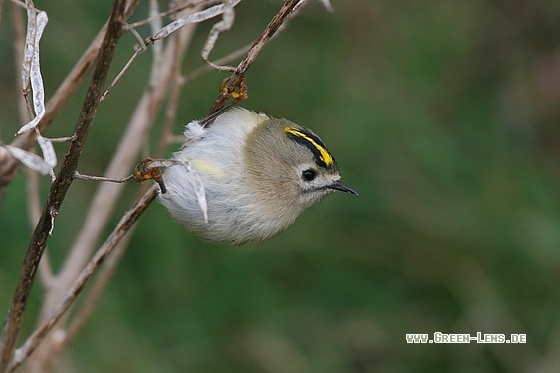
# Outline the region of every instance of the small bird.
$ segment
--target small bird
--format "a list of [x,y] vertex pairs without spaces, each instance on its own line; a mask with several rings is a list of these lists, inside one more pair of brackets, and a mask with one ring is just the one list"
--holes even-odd
[[241,108],[234,108],[219,115],[211,125],[205,127],[198,121],[189,122],[184,132],[186,139],[182,149],[174,154],[174,159],[190,166],[196,173],[203,184],[207,203],[207,223],[202,212],[194,188],[193,173],[180,166],[169,167],[163,174],[163,182],[167,190],[159,193],[160,200],[177,222],[193,233],[211,242],[225,242],[236,245],[267,239],[287,229],[304,210],[320,200],[327,194],[336,190],[356,194],[354,190],[342,182],[336,161],[319,137],[310,130],[285,119],[277,119],[265,114],[260,114]]

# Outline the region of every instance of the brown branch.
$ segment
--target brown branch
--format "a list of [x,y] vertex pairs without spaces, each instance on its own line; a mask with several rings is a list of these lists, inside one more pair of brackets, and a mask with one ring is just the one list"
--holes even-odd
[[[5,330],[15,329],[15,336],[10,347],[3,343],[3,356],[6,355],[8,360],[3,362],[1,373],[8,366],[10,372],[19,366],[33,351],[37,346],[61,319],[77,297],[121,238],[129,231],[134,223],[154,199],[158,189],[154,186],[143,196],[141,201],[126,214],[112,233],[72,285],[69,292],[49,318],[44,321],[17,352],[13,363],[9,365],[11,357],[23,315],[26,297],[21,297],[26,293],[16,292],[12,308],[9,314],[19,311],[18,317],[9,317],[3,335],[14,336]],[[47,203],[33,237],[28,253],[29,262],[36,265],[44,248],[55,217],[66,192],[72,180],[80,153],[101,95],[102,84],[93,89],[93,82],[99,79],[98,70],[103,70],[102,78],[105,79],[106,71],[101,68],[109,65],[109,60],[104,61],[100,58],[84,108],[74,136],[58,177],[51,189]],[[282,7],[253,45],[225,86],[226,94],[220,94],[209,114],[215,113],[223,108],[227,100],[244,79],[245,73],[260,52],[279,28],[298,7],[302,4],[302,0],[286,0]],[[24,282],[30,290],[35,270],[29,270],[32,266],[27,265],[23,268],[31,273],[20,276],[20,282]],[[115,20],[113,12],[109,25],[108,36],[114,32]],[[8,328],[8,324],[15,323],[10,319],[15,319],[20,324],[15,327]],[[105,43],[102,51],[116,43],[117,36],[109,45]],[[82,321],[78,320],[77,329]],[[97,101],[91,98],[97,96]],[[117,22],[119,29],[121,22]]]
[[[195,29],[194,23],[191,27],[184,28],[178,33],[174,35],[159,58],[154,58],[154,65],[152,71],[151,82],[137,106],[124,133],[111,162],[105,174],[116,176],[130,170],[133,166],[133,162],[137,158],[141,145],[148,134],[150,126],[154,123],[154,119],[169,90],[169,86],[175,84],[176,77],[179,73],[181,62]],[[80,271],[90,258],[91,252],[95,247],[122,190],[122,186],[109,183],[103,183],[95,194],[82,229],[63,266],[59,276],[59,283],[68,284],[65,288],[70,287],[78,276]],[[82,311],[78,310],[78,315]]]
[[[45,114],[37,126],[42,134],[59,114],[81,85],[94,64],[99,53],[102,41],[107,29],[107,24],[105,24],[74,67],[46,105]],[[0,196],[4,191],[16,175],[21,162],[12,156],[8,161],[0,165]],[[29,149],[33,146],[35,138],[35,132],[31,131],[17,137],[11,144],[25,150]],[[123,19],[129,18],[138,3],[138,0],[131,0],[127,6]],[[15,6],[21,6],[21,2],[12,2],[15,11]],[[21,64],[22,58],[18,61],[18,66]]]
[[65,297],[58,306],[52,315],[39,326],[27,340],[23,346],[18,350],[13,363],[6,372],[10,372],[17,368],[34,350],[39,343],[67,311],[81,292],[85,287],[107,257],[127,233],[150,204],[157,197],[157,186],[153,185],[134,206],[134,207],[125,214],[99,250],[84,269]]
[[104,39],[99,54],[96,66],[77,125],[74,132],[74,137],[70,144],[58,175],[51,187],[43,212],[34,232],[26,255],[21,273],[0,339],[0,372],[5,372],[9,366],[24,318],[25,310],[32,287],[38,265],[54,225],[54,221],[73,179],[81,153],[90,130],[97,110],[109,67],[114,54],[117,42],[122,33],[122,21],[126,0],[115,0]]
[[[63,349],[74,340],[95,310],[98,301],[102,296],[112,276],[116,270],[119,263],[127,248],[135,228],[132,227],[127,231],[125,236],[121,239],[104,262],[94,282],[90,287],[91,288],[86,297],[77,314],[73,318],[66,329],[66,335],[64,340],[60,341],[57,347],[61,350]],[[147,208],[149,203],[148,201],[143,208]],[[38,339],[36,343],[41,343]],[[144,187],[141,191],[145,191]],[[94,271],[98,271],[97,267]]]
[[[115,248],[112,254],[106,261],[82,306],[72,321],[67,329],[67,334],[65,340],[61,343],[63,347],[70,343],[77,335],[93,312],[97,303],[109,281],[127,247],[133,228],[131,228],[128,233],[118,244]],[[171,72],[169,82],[171,86],[171,92],[169,96],[164,125],[162,127],[159,143],[156,148],[155,155],[156,159],[162,157],[165,150],[168,145],[172,126],[176,119],[180,91],[183,86],[184,80],[180,78],[181,73],[180,68],[181,62],[184,52],[183,42],[191,38],[185,37],[176,37],[170,42],[169,47],[173,47],[177,51],[174,57],[175,61],[168,70]],[[139,197],[146,194],[144,187],[140,191]],[[154,58],[156,60],[162,57]],[[155,84],[162,84],[158,82]]]
[[[159,143],[155,152],[156,158],[160,158],[168,144],[172,126],[175,121],[178,107],[178,103],[180,91],[183,85],[183,79],[180,78],[181,73],[180,68],[182,59],[184,55],[185,43],[193,33],[185,29],[178,34],[179,36],[173,38],[168,45],[169,50],[174,50],[172,59],[165,53],[154,57],[154,62],[161,66],[161,61],[175,61],[163,69],[170,72],[169,79],[165,79],[168,83],[164,84],[158,80],[152,82],[156,86],[166,86],[171,85],[171,92],[168,99],[165,122],[162,128]],[[88,294],[81,307],[67,329],[67,334],[65,339],[61,343],[61,348],[69,344],[77,335],[95,309],[96,304],[108,283],[128,245],[133,228],[130,228],[127,235],[122,239],[114,249],[112,254],[108,257],[100,271],[94,284],[91,285],[91,290]],[[140,191],[139,197],[147,194],[144,187]],[[152,74],[161,78],[161,74],[155,74],[155,67]]]
[[289,17],[303,2],[303,0],[285,0],[281,8],[258,38],[253,44],[234,72],[224,86],[222,91],[213,104],[206,117],[210,117],[223,109],[228,99],[231,98],[231,94],[241,85],[247,71],[258,55],[282,25]]

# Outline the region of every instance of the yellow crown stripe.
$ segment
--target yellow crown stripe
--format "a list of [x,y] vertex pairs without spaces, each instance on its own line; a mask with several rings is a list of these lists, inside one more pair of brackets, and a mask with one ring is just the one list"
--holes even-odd
[[301,132],[298,128],[292,127],[286,127],[285,132],[304,139],[309,142],[312,146],[318,150],[320,154],[320,160],[325,163],[327,167],[332,165],[335,162],[332,156],[327,150],[327,149],[312,138],[303,132]]

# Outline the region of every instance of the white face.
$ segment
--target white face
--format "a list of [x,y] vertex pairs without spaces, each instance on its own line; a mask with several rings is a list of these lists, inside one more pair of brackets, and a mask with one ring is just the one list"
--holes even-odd
[[327,194],[334,190],[327,187],[334,182],[340,180],[340,176],[338,173],[334,174],[330,174],[323,172],[314,164],[304,163],[306,164],[300,164],[294,171],[297,175],[301,192],[300,199],[301,197],[302,202],[311,204],[318,201]]

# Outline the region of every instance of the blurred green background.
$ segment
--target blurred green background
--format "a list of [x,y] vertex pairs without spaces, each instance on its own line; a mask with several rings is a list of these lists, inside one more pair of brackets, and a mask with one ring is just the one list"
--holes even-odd
[[[127,252],[91,320],[66,353],[60,371],[103,372],[560,372],[560,167],[560,2],[554,0],[526,1],[443,1],[333,0],[334,14],[313,1],[276,40],[272,41],[248,72],[249,99],[242,106],[292,120],[317,131],[336,157],[345,182],[361,193],[358,197],[337,192],[304,213],[288,231],[265,242],[238,248],[201,242],[175,224],[161,205],[154,203],[142,217]],[[47,11],[50,20],[41,42],[42,64],[47,96],[51,96],[103,23],[111,6],[108,1],[35,1],[37,8]],[[100,109],[79,167],[81,173],[101,174],[147,80],[150,55],[143,53]],[[0,315],[7,311],[30,236],[25,192],[25,175],[20,174],[10,186],[0,213]],[[0,23],[0,140],[10,143],[18,127],[10,10],[5,10]],[[236,27],[222,36],[211,58],[216,58],[254,40],[278,9],[280,1],[245,0],[237,7]],[[63,205],[49,249],[55,269],[65,256],[97,184],[77,180]],[[189,84],[184,91],[176,133],[190,120],[204,116],[216,96],[218,84],[227,75],[210,72]],[[405,333],[436,333],[525,333],[527,344],[406,344]],[[85,95],[83,88],[45,134],[51,137],[70,135]],[[211,24],[200,27],[184,67],[185,73],[201,65],[199,52]],[[113,68],[115,74],[130,56],[135,39],[127,33],[122,40]],[[129,206],[139,186],[130,184],[111,223],[110,230]],[[36,287],[24,330],[30,331],[40,303],[41,290]],[[48,191],[48,177],[42,179],[43,201]],[[60,157],[67,145],[56,145]]]

